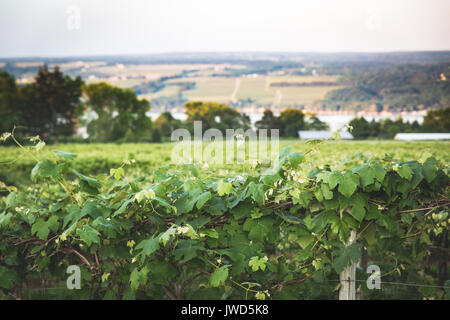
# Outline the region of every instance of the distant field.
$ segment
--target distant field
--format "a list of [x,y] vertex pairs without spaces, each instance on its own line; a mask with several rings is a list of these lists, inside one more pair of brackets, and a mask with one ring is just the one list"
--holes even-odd
[[[52,150],[60,150],[79,154],[74,161],[75,168],[86,174],[108,173],[110,168],[119,167],[125,159],[135,159],[138,171],[151,174],[156,167],[171,163],[171,154],[174,144],[170,143],[156,144],[70,144],[49,146],[45,148],[50,154]],[[328,141],[318,147],[317,151],[308,154],[307,159],[310,165],[319,165],[330,164],[338,169],[344,160],[354,158],[359,161],[358,152],[370,157],[382,157],[387,154],[391,154],[395,159],[410,160],[419,160],[427,154],[431,154],[448,165],[450,158],[450,142],[411,142],[389,141]],[[31,156],[24,155],[22,151],[15,147],[0,147],[0,181],[12,184],[16,184],[29,181],[29,175],[35,163]],[[299,140],[280,140],[280,149],[286,146],[291,146],[294,151],[307,152],[311,147],[306,143]],[[248,166],[238,165],[214,166],[216,174],[241,173],[248,170]]]
[[44,64],[44,62],[38,61],[32,61],[28,62],[21,62],[15,63],[15,66],[21,68],[36,67],[40,66]]
[[95,68],[101,67],[106,65],[106,61],[93,61],[89,62],[79,60],[81,61],[76,61],[64,63],[56,64],[50,64],[49,67],[54,68],[52,67],[58,66],[63,72],[68,70],[77,69],[82,69],[84,72],[89,73],[89,71],[94,70],[95,70]]
[[214,101],[226,103],[230,101],[232,93],[234,88],[235,82],[235,78],[215,77],[197,77],[195,78],[186,78],[174,80],[172,81],[175,82],[192,81],[196,82],[196,88],[192,90],[185,91],[184,96],[189,100],[193,100]]
[[[319,86],[297,87],[276,87],[270,86],[271,83],[278,82],[300,83],[321,82],[335,82],[338,77],[330,76],[321,76],[317,77],[305,76],[290,77],[292,76],[282,77],[276,77],[266,76],[268,77],[250,78],[242,78],[241,87],[237,94],[239,99],[247,99],[252,98],[262,104],[270,104],[278,102],[281,106],[292,105],[312,105],[318,100],[323,99],[326,93],[331,90],[338,88],[337,86]],[[277,91],[281,92],[281,98],[277,98]]]
[[103,73],[107,75],[140,76],[151,75],[157,77],[174,75],[186,70],[206,69],[214,67],[213,65],[191,64],[193,65],[181,64],[167,64],[132,65],[128,65],[119,64],[112,66],[105,66],[94,69],[97,72]]
[[[153,93],[147,93],[140,96],[149,100],[162,98],[177,99],[182,92],[182,99],[193,100],[214,101],[223,103],[235,102],[239,100],[248,101],[247,107],[253,104],[267,106],[277,106],[281,107],[302,105],[311,106],[325,97],[326,93],[340,87],[331,85],[320,85],[320,83],[335,83],[339,76],[297,76],[272,74],[243,77],[213,77],[212,74],[226,74],[228,69],[243,69],[245,65],[211,64],[119,64],[107,65],[105,61],[84,61],[80,60],[63,63],[59,65],[63,72],[72,72],[80,75],[89,83],[104,81],[123,88],[130,88],[148,81],[155,81],[163,77],[177,76],[187,71],[186,77],[166,80],[166,83],[195,82],[197,86],[193,89],[181,92],[179,86],[167,86],[163,90]],[[15,63],[19,67],[40,66],[43,63],[36,61]],[[312,86],[295,86],[295,84],[315,83],[319,84]],[[275,83],[290,84],[287,86],[270,86]],[[34,73],[22,76],[30,79],[34,77]],[[49,66],[54,67],[54,63]]]
[[[216,102],[228,103],[233,100],[247,100],[250,99],[257,104],[271,105],[274,104],[282,106],[295,105],[312,105],[318,100],[323,99],[326,93],[332,90],[340,87],[336,86],[275,87],[269,84],[276,82],[302,83],[321,82],[335,82],[338,77],[332,76],[321,76],[317,77],[307,76],[290,76],[284,77],[278,76],[274,77],[270,76],[248,77],[193,77],[169,80],[168,83],[172,83],[188,81],[196,82],[196,89],[186,91],[182,94],[186,99],[191,100],[218,101]],[[164,94],[158,92],[154,97],[168,96],[166,91]],[[239,81],[235,94],[233,99],[231,98],[236,87],[236,81]]]
[[336,82],[339,77],[337,76],[326,75],[322,75],[320,76],[271,76],[270,79],[270,83],[279,82],[304,83],[323,82]]

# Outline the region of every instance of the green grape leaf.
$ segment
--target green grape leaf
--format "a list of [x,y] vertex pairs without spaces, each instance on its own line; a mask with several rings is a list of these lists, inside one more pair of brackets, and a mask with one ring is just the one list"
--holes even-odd
[[159,241],[161,244],[162,242],[165,247],[168,241],[169,241],[171,237],[175,235],[177,231],[175,226],[173,224],[172,226],[159,236]]
[[231,183],[226,183],[222,180],[220,180],[218,184],[218,195],[221,196],[228,195],[231,191],[232,187]]
[[333,252],[333,267],[337,273],[341,273],[345,268],[352,263],[350,262],[357,263],[361,257],[362,253],[361,248],[362,250],[362,245],[359,243],[354,243],[349,246],[343,247]]
[[197,245],[199,243],[195,240],[180,240],[176,249],[174,252],[174,257],[182,263],[188,262],[196,257],[197,257],[197,251],[201,251],[205,250],[204,247]]
[[398,173],[401,177],[406,179],[410,181],[412,178],[413,172],[410,167],[406,164],[404,164],[398,168]]
[[254,256],[252,257],[251,257],[248,264],[252,269],[253,272],[260,270],[264,271],[266,268],[266,264],[268,260],[267,256],[260,258],[258,256]]
[[42,217],[37,219],[34,223],[31,230],[32,234],[36,234],[39,239],[43,240],[47,240],[49,232],[51,231],[55,232],[57,231],[59,227],[58,216],[54,215],[53,214],[46,222]]
[[436,171],[437,171],[436,164],[437,162],[435,158],[433,157],[431,157],[427,159],[423,165],[423,174],[425,178],[428,183],[432,182],[436,177],[437,176]]
[[253,200],[260,205],[264,204],[265,197],[264,192],[264,185],[262,184],[258,184],[250,183],[248,187],[247,195],[250,195]]
[[225,265],[215,269],[213,273],[211,274],[209,282],[212,287],[219,287],[222,283],[223,285],[228,277],[229,272],[228,270],[230,266],[231,265]]
[[145,285],[147,281],[147,275],[149,271],[147,267],[143,267],[140,271],[138,268],[134,268],[130,275],[130,281],[129,279],[131,290],[136,291],[139,287],[141,285]]
[[99,232],[95,229],[88,225],[84,225],[82,229],[77,229],[76,234],[80,236],[81,240],[83,241],[89,246],[93,243],[100,243]]
[[144,258],[145,257],[150,255],[159,249],[159,237],[154,237],[156,238],[152,238],[141,241],[136,247],[136,249],[142,249],[141,254]]
[[359,179],[358,176],[349,172],[346,172],[342,178],[340,179],[338,191],[346,197],[349,198],[356,190],[359,183]]
[[378,163],[375,163],[372,167],[374,173],[375,179],[379,181],[381,183],[383,182],[386,174],[386,170]]
[[31,175],[31,180],[36,181],[38,177],[47,178],[52,178],[56,179],[60,178],[60,174],[59,174],[57,165],[51,161],[49,160],[45,160],[38,162],[32,170]]
[[72,160],[76,158],[77,156],[77,154],[67,152],[56,150],[52,150],[57,156],[63,159],[70,160]]
[[207,191],[198,196],[196,205],[197,209],[201,209],[207,201],[211,199],[212,196],[210,192],[208,191]]
[[73,169],[72,172],[81,180],[86,182],[90,187],[95,188],[101,188],[101,183],[97,180],[93,178],[86,176],[78,172],[77,170]]

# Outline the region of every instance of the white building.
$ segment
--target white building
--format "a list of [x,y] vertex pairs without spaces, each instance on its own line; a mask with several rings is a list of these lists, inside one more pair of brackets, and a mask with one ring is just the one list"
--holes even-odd
[[[332,136],[332,131],[300,131],[298,132],[300,139],[306,140],[319,139],[330,139]],[[339,131],[339,132],[341,139],[347,139],[345,140],[353,139],[353,135],[350,132],[346,131]]]
[[393,138],[396,140],[410,141],[427,140],[450,140],[450,133],[399,133]]

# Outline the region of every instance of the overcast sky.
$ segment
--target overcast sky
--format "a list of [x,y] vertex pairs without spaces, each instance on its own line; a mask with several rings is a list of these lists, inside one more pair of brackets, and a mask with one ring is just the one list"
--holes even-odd
[[450,0],[290,0],[221,0],[0,0],[0,57],[37,56],[62,56],[116,54],[130,54],[199,51],[319,51],[335,52],[364,51],[450,50]]

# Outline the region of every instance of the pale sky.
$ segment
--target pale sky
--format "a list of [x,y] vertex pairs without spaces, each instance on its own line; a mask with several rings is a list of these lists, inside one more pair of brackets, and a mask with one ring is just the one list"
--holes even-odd
[[172,52],[251,51],[330,52],[347,52],[433,50],[450,50],[450,0],[270,0],[65,0],[0,0],[0,57],[39,56],[63,56],[117,54],[138,54]]

